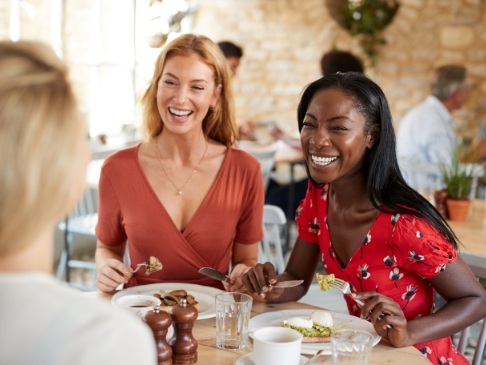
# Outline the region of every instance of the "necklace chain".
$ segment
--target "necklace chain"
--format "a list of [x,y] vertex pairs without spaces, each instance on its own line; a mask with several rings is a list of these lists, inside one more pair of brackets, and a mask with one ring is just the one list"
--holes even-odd
[[193,169],[189,176],[182,186],[178,187],[175,183],[169,176],[166,171],[162,162],[162,158],[158,144],[158,140],[156,142],[157,155],[159,163],[161,164],[162,170],[164,174],[171,184],[175,187],[177,196],[178,195],[182,195],[183,190],[190,181],[194,175],[198,170],[198,169],[204,158],[208,149],[208,143],[206,139],[206,145],[205,150],[201,158],[197,164]]

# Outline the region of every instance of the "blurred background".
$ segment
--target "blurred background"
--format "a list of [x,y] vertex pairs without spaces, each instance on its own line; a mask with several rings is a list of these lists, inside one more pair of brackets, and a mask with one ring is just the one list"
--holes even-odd
[[[448,63],[464,64],[467,68],[472,87],[466,106],[455,114],[457,136],[468,139],[474,136],[480,123],[486,116],[486,0],[403,0],[397,1],[357,0],[64,0],[1,0],[0,5],[0,39],[38,39],[52,44],[69,64],[78,95],[89,126],[90,137],[105,135],[108,141],[115,143],[118,138],[135,133],[139,124],[136,102],[141,95],[153,69],[153,63],[164,41],[184,31],[206,34],[216,41],[231,40],[244,48],[244,56],[234,81],[237,114],[256,123],[274,121],[289,132],[296,129],[296,108],[300,92],[306,84],[320,76],[319,61],[323,53],[334,48],[352,51],[366,62],[366,71],[384,90],[390,102],[395,123],[411,107],[428,95],[431,71],[436,66]],[[363,3],[376,4],[373,18],[353,11],[353,7]],[[375,35],[372,52],[362,46],[371,32]],[[353,26],[345,21],[346,11],[357,22]],[[391,19],[386,18],[388,9],[394,9]]]

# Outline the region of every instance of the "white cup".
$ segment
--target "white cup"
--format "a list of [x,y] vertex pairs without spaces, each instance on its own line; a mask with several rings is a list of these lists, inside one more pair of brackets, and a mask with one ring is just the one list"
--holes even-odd
[[301,347],[303,335],[297,331],[288,328],[280,327],[263,327],[247,334],[245,341],[248,348],[253,350],[252,359],[255,365],[268,365],[272,364],[285,365],[298,365],[300,362]]
[[331,337],[332,355],[333,365],[368,365],[370,362],[374,336],[368,332],[359,330],[343,329],[345,330],[337,330],[332,333]]

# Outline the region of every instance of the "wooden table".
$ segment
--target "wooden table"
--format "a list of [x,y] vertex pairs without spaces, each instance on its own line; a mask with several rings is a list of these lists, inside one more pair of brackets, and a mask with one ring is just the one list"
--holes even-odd
[[[248,352],[247,350],[224,350],[216,347],[215,330],[215,318],[211,318],[196,321],[193,331],[194,336],[198,342],[198,364],[225,365],[234,364],[239,357]],[[380,343],[373,348],[371,363],[373,365],[380,365],[390,363],[397,365],[411,365],[430,364],[426,358],[414,347],[394,348],[384,343]],[[251,315],[252,317],[258,314],[273,311],[289,309],[311,309],[316,307],[302,303],[296,302],[286,302],[288,303],[274,304],[254,303]],[[89,292],[84,295],[110,300],[111,295],[104,294],[99,292]]]
[[476,199],[472,201],[472,203],[468,217],[464,222],[448,221],[449,224],[459,239],[462,244],[459,249],[464,252],[472,254],[482,255],[486,256],[486,200]]

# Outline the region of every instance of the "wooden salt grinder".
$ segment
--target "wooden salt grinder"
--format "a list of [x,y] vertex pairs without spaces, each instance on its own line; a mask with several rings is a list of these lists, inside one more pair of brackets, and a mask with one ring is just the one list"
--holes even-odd
[[149,325],[153,332],[155,340],[157,351],[157,361],[158,365],[173,365],[172,356],[173,351],[171,347],[168,343],[166,338],[167,334],[169,328],[172,323],[172,318],[170,314],[162,310],[158,307],[154,307],[153,311],[146,312],[143,318],[145,322]]
[[198,313],[197,309],[193,306],[188,304],[186,299],[182,298],[179,304],[175,306],[172,312],[172,316],[174,324],[174,335],[170,341],[170,345],[172,346],[173,356],[173,365],[190,365],[197,362],[197,347],[198,345],[196,340],[192,334],[192,330],[195,320],[197,319]]

